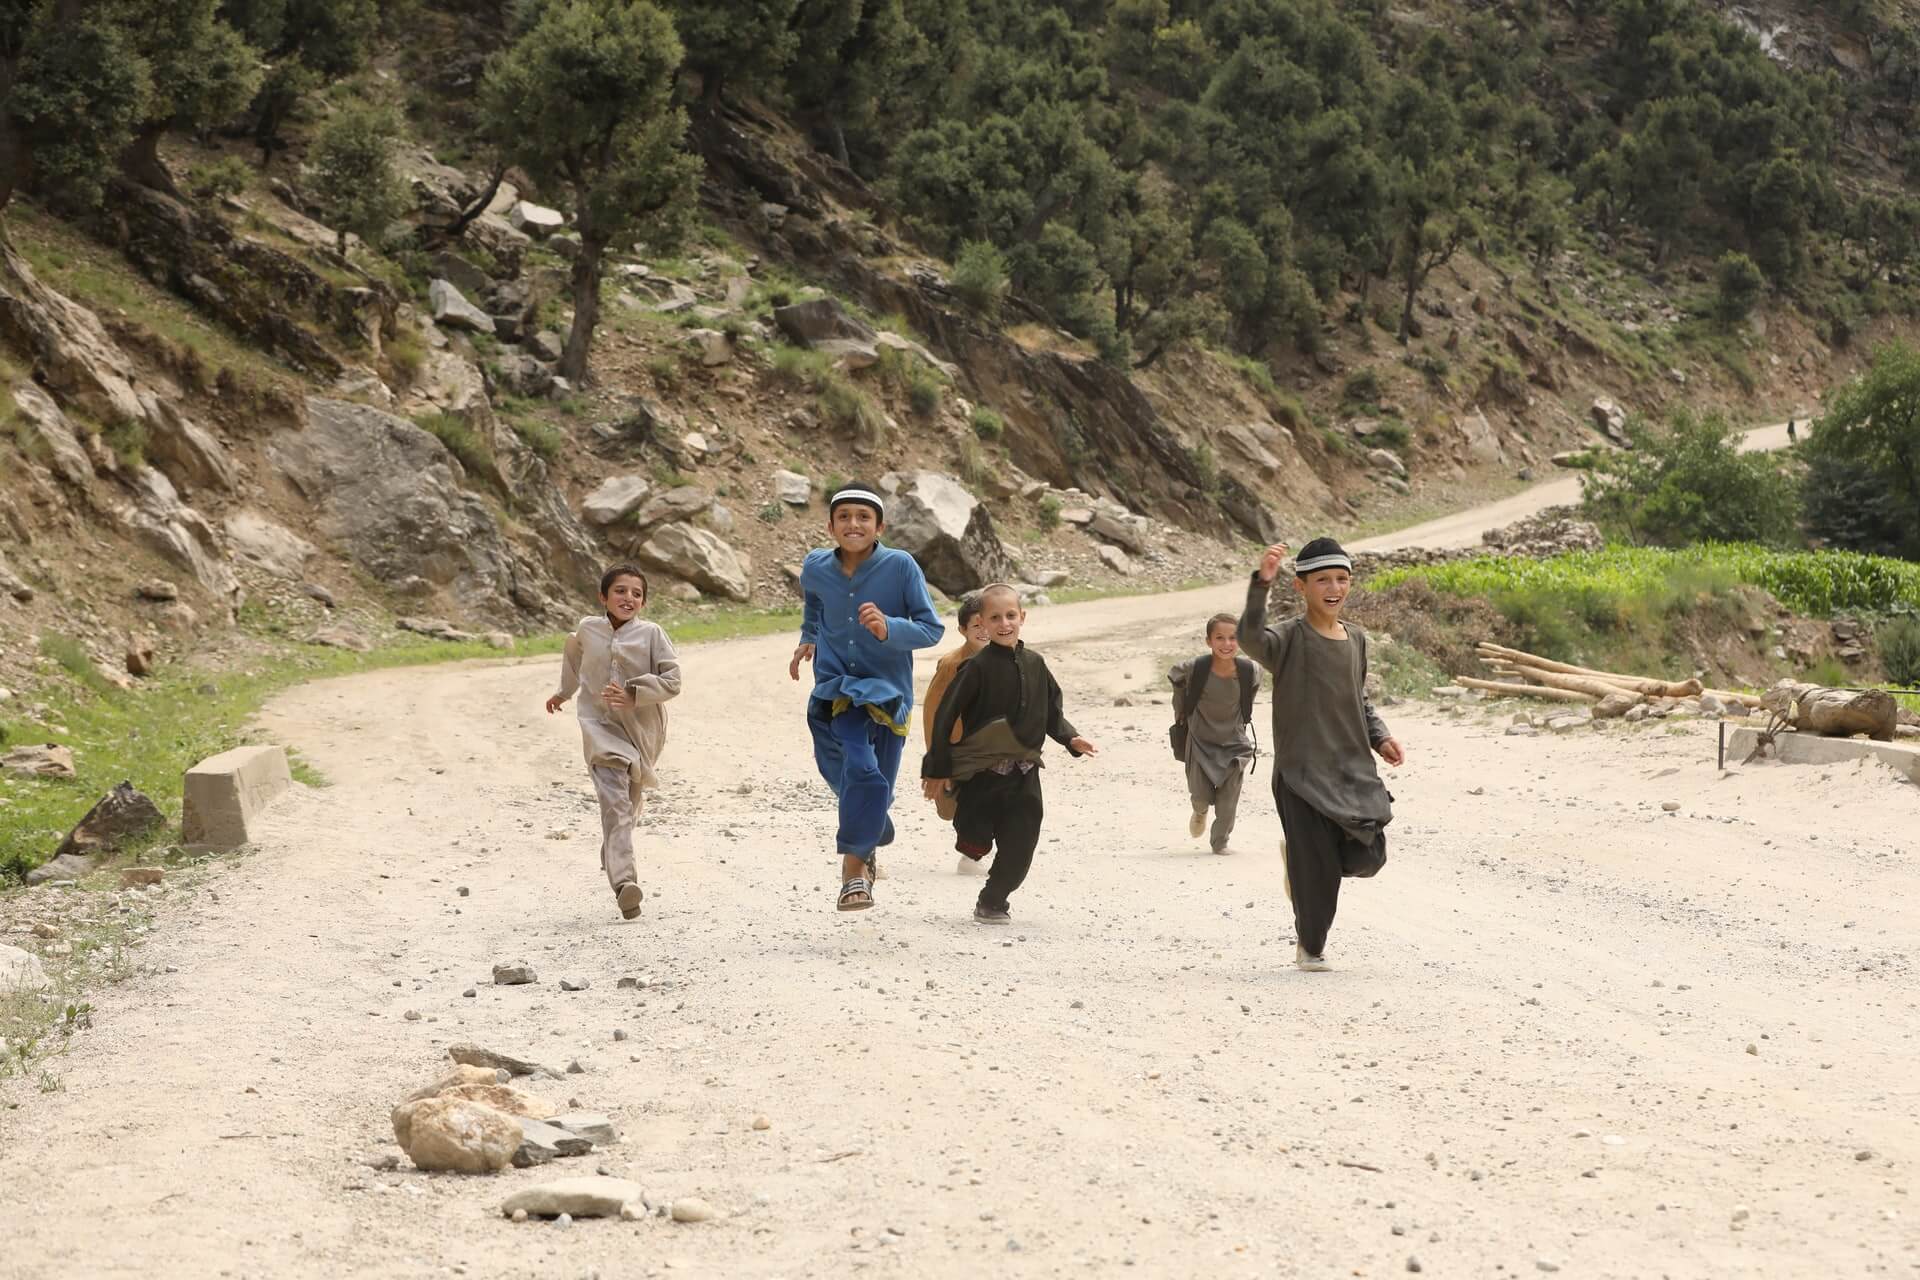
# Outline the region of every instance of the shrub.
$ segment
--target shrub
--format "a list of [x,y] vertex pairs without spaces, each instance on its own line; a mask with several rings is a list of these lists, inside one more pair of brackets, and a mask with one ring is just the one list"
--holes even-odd
[[682,380],[682,369],[679,361],[676,357],[668,355],[657,355],[648,359],[647,368],[656,386],[663,391],[672,391],[678,388]]
[[546,460],[550,461],[560,456],[567,437],[559,428],[537,419],[516,417],[508,419],[516,435],[532,450]]
[[1638,423],[1628,425],[1633,451],[1601,455],[1582,478],[1584,511],[1614,537],[1637,543],[1676,547],[1705,542],[1752,542],[1784,547],[1798,541],[1799,495],[1796,483],[1765,453],[1739,454],[1730,424],[1715,414],[1699,417],[1684,411],[1676,414],[1668,434],[1658,436]]
[[955,261],[951,282],[952,290],[962,301],[987,318],[995,317],[1008,287],[1008,268],[1005,256],[991,243],[984,241],[970,241],[963,244]]
[[99,433],[103,441],[122,465],[134,469],[144,466],[146,461],[145,450],[149,440],[148,429],[142,420],[120,417]]
[[1383,442],[1385,446],[1398,451],[1403,449],[1409,444],[1411,436],[1410,430],[1402,420],[1395,418],[1389,418],[1379,421],[1372,438]]
[[1715,269],[1715,292],[1712,304],[1713,317],[1723,325],[1730,328],[1745,320],[1760,300],[1766,284],[1765,277],[1756,263],[1744,253],[1728,252],[1719,259]]
[[238,195],[247,188],[252,176],[252,168],[238,156],[226,156],[216,161],[192,167],[189,171],[188,185],[193,194],[203,199],[216,200]]
[[1372,368],[1362,368],[1348,375],[1342,385],[1342,403],[1348,405],[1373,405],[1378,403],[1382,394],[1382,386],[1377,373]]
[[470,471],[483,478],[492,478],[496,470],[494,459],[490,448],[465,419],[453,414],[435,413],[420,416],[414,420],[416,424],[436,437]]
[[824,387],[831,372],[831,363],[823,353],[783,344],[774,349],[771,367],[774,378],[784,384],[812,391],[819,391]]
[[384,342],[383,349],[391,368],[410,383],[417,376],[424,365],[426,357],[425,345],[417,333],[409,329],[403,329]]
[[907,387],[908,403],[913,412],[923,417],[932,417],[939,409],[944,396],[944,385],[935,373],[923,366],[919,366],[909,376]]
[[1220,487],[1220,479],[1216,455],[1210,443],[1203,441],[1187,449],[1189,459],[1199,480],[1201,489],[1209,494],[1218,494]]
[[769,526],[779,524],[786,514],[784,503],[776,500],[767,503],[760,508],[756,514],[758,519]]
[[1038,504],[1038,512],[1042,528],[1051,529],[1057,528],[1061,522],[1062,503],[1058,497],[1047,493]]
[[869,395],[840,374],[830,374],[819,392],[818,405],[823,417],[828,423],[853,432],[868,441],[877,441],[884,427],[884,417]]
[[962,436],[957,445],[959,475],[969,490],[979,491],[992,479],[993,471],[991,463],[977,440]]
[[991,442],[999,440],[1004,435],[1005,425],[1003,417],[996,411],[983,405],[976,405],[971,414],[970,423],[975,435],[982,440]]
[[1891,622],[1878,629],[1877,641],[1883,665],[1892,683],[1906,687],[1920,687],[1920,618],[1904,617]]

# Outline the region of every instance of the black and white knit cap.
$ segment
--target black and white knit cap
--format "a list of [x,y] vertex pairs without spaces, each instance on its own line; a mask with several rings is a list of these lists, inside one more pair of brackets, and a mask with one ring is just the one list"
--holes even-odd
[[848,503],[863,505],[870,507],[880,519],[884,520],[884,503],[878,492],[871,487],[864,484],[855,483],[839,489],[831,496],[829,504],[829,516],[838,506]]
[[1316,538],[1305,545],[1296,557],[1294,564],[1295,575],[1303,578],[1316,571],[1342,567],[1351,573],[1353,566],[1352,557],[1332,538]]

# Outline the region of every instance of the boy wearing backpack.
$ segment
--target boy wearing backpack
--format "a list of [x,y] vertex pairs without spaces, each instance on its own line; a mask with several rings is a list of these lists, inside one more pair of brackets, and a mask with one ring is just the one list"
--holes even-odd
[[1235,823],[1242,784],[1256,754],[1249,732],[1254,698],[1259,686],[1258,664],[1239,654],[1237,618],[1224,612],[1209,619],[1205,633],[1210,653],[1172,667],[1168,677],[1175,690],[1175,724],[1171,735],[1175,757],[1185,762],[1192,812],[1188,827],[1190,836],[1199,837],[1206,828],[1209,808],[1215,814],[1209,841],[1214,854],[1228,854],[1228,841]]

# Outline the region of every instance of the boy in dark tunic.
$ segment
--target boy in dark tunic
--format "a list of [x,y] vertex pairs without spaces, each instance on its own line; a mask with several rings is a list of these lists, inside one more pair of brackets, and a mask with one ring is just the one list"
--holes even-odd
[[1372,760],[1374,752],[1396,768],[1405,755],[1366,697],[1367,637],[1361,628],[1340,618],[1351,583],[1352,559],[1330,538],[1309,542],[1295,561],[1293,587],[1305,599],[1306,613],[1275,625],[1267,625],[1268,592],[1288,552],[1284,545],[1269,546],[1252,577],[1238,631],[1243,650],[1273,674],[1273,787],[1286,840],[1286,874],[1296,922],[1296,965],[1308,971],[1326,970],[1325,941],[1334,918],[1342,877],[1372,877],[1386,862],[1385,826],[1392,820],[1391,799]]
[[[1043,743],[1050,736],[1076,757],[1099,752],[1064,719],[1061,692],[1042,658],[1018,639],[1025,617],[1016,590],[1004,584],[992,584],[980,593],[989,644],[960,667],[938,708],[922,770],[924,792],[931,800],[951,781],[956,787],[956,848],[966,857],[981,859],[998,844],[993,866],[978,896],[974,918],[989,923],[1009,922],[1009,896],[1022,885],[1031,866],[1043,815],[1040,770]],[[958,743],[951,738],[956,721],[964,727]]]

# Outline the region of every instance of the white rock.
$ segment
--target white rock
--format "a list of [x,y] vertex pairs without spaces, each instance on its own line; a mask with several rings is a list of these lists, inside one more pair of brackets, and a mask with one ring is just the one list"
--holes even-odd
[[729,363],[734,359],[733,341],[724,332],[708,329],[693,329],[686,334],[686,344],[698,353],[703,367],[713,367]]
[[1135,571],[1131,560],[1119,546],[1103,543],[1097,547],[1098,558],[1110,569],[1123,575],[1131,576]]
[[581,517],[591,524],[604,526],[618,521],[631,514],[645,502],[651,491],[651,486],[645,478],[635,475],[609,477],[582,501]]
[[0,945],[0,996],[41,990],[49,984],[38,957],[25,950],[7,945]]
[[640,1201],[644,1195],[640,1184],[624,1179],[602,1176],[579,1176],[535,1185],[512,1194],[502,1204],[502,1214],[511,1218],[519,1210],[534,1216],[557,1217],[564,1214],[573,1217],[618,1217],[624,1206]]
[[638,557],[644,564],[670,572],[695,584],[704,591],[742,601],[750,598],[751,590],[748,572],[739,555],[731,546],[711,532],[686,523],[669,523],[657,527],[637,550]]
[[671,1207],[671,1216],[674,1221],[685,1223],[696,1223],[709,1221],[718,1216],[716,1211],[708,1202],[696,1197],[683,1197],[675,1200]]
[[1036,585],[1044,589],[1054,588],[1066,585],[1071,581],[1071,572],[1065,569],[1040,570],[1035,576]]
[[466,299],[452,283],[443,279],[434,279],[429,286],[429,301],[434,322],[446,327],[461,328],[491,336],[497,331],[493,317]]
[[300,577],[308,560],[317,553],[317,548],[293,532],[252,510],[240,510],[227,517],[224,523],[225,532],[236,558],[264,571],[283,578],[296,579]]
[[509,222],[516,229],[536,239],[542,239],[565,226],[565,217],[557,210],[522,200],[513,206],[509,215]]
[[791,506],[803,508],[809,504],[811,491],[809,478],[796,472],[782,469],[775,471],[772,478],[776,496],[783,502]]

